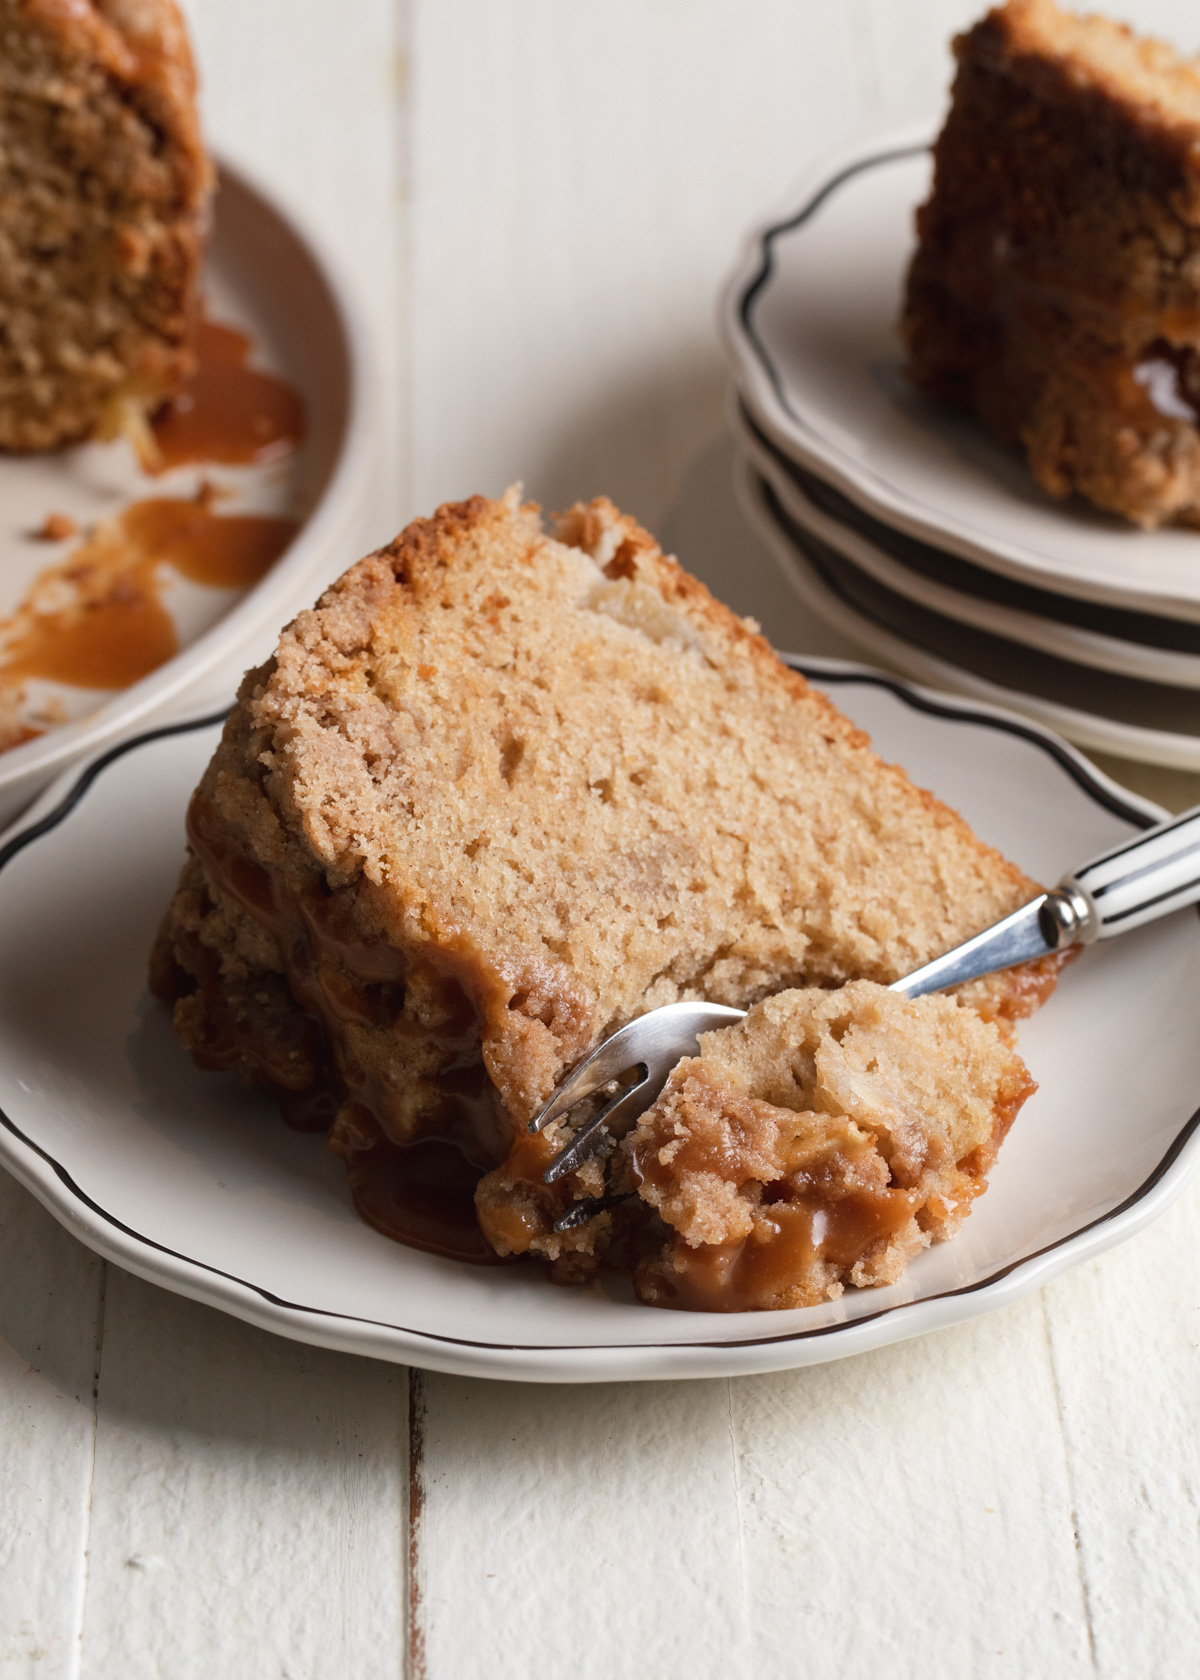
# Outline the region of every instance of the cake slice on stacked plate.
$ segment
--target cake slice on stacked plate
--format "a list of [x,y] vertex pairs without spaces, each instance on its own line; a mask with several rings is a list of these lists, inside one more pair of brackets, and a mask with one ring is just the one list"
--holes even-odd
[[739,393],[734,416],[746,505],[806,602],[875,655],[908,674],[1017,707],[1095,749],[1200,770],[1200,260],[1200,69],[1168,48],[1100,18],[1077,18],[1046,0],[1008,0],[955,42],[958,68],[949,115],[930,156],[928,127],[860,145],[808,177],[788,212],[757,233],[727,298],[726,333]]

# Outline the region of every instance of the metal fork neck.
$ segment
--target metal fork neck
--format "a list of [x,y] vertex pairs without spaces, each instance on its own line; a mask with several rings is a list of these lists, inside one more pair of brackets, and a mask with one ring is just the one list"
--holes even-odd
[[1062,950],[1077,944],[1087,945],[1095,941],[1099,931],[1099,921],[1092,900],[1078,885],[1068,879],[1046,894],[1038,912],[1039,926],[1048,945],[1054,950]]

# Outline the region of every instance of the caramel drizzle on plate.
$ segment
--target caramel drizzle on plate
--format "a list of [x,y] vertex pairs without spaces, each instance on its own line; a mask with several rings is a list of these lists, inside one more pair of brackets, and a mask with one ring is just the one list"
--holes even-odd
[[[15,612],[0,623],[0,688],[12,702],[27,681],[38,679],[81,688],[119,691],[149,674],[178,651],[178,636],[161,594],[170,569],[196,583],[212,587],[245,589],[261,578],[288,545],[299,525],[291,518],[257,515],[223,515],[212,511],[209,494],[196,499],[156,498],[134,503],[113,518],[103,521],[59,563],[41,571]],[[0,742],[5,749],[39,733],[17,717],[14,703],[0,719]]]
[[198,370],[180,392],[157,412],[150,424],[153,446],[145,466],[154,475],[182,465],[204,462],[231,465],[261,465],[292,452],[304,436],[304,409],[299,393],[284,380],[246,365],[251,346],[249,337],[236,329],[203,319],[197,329]]
[[[40,571],[16,609],[0,621],[0,752],[36,737],[61,719],[51,715],[30,720],[22,711],[26,683],[37,679],[83,689],[120,691],[149,674],[180,651],[177,633],[162,594],[172,572],[207,587],[245,590],[257,582],[286,549],[299,526],[295,519],[255,514],[220,514],[213,510],[214,491],[205,485],[195,499],[160,497],[137,501],[100,523],[59,562]],[[153,417],[140,453],[142,467],[153,475],[186,464],[262,465],[292,452],[304,436],[304,404],[295,389],[279,377],[246,366],[252,343],[246,334],[216,322],[201,321],[197,335],[198,370],[182,391]],[[50,541],[71,534],[72,521],[57,514],[36,535]]]

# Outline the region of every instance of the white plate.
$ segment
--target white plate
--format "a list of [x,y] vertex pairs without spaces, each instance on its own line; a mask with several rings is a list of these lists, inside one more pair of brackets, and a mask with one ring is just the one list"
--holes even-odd
[[[637,1305],[624,1290],[555,1288],[535,1265],[479,1270],[392,1244],[354,1216],[341,1165],[316,1137],[286,1130],[271,1099],[241,1089],[231,1077],[197,1072],[170,1034],[167,1009],[146,995],[146,955],[181,862],[183,808],[218,736],[214,725],[194,724],[155,732],[114,749],[77,781],[62,780],[0,857],[0,1159],[83,1241],[139,1275],[293,1338],[432,1368],[504,1378],[569,1381],[701,1376],[785,1368],[829,1360],[963,1320],[1004,1303],[1137,1230],[1164,1207],[1200,1162],[1193,1117],[1200,1094],[1200,1039],[1193,1020],[1200,987],[1200,920],[1189,912],[1091,951],[1068,970],[1055,997],[1022,1032],[1022,1049],[1041,1088],[1025,1107],[961,1236],[918,1256],[900,1284],[801,1311],[727,1315],[672,1313]],[[959,807],[980,832],[1037,877],[1050,881],[1159,814],[1118,789],[1056,738],[989,709],[939,698],[837,661],[804,662],[884,752]]]
[[[774,450],[736,407],[730,417],[741,451],[770,487],[789,518],[824,544],[836,550],[886,588],[951,620],[1093,669],[1189,689],[1200,689],[1200,653],[1156,646],[1088,628],[996,599],[991,593],[973,593],[941,579],[965,573],[990,581],[1002,591],[1032,596],[1133,627],[1146,621],[1146,617],[1028,589],[970,566],[965,561],[892,531],[863,513],[826,485]],[[827,495],[853,510],[854,524],[837,518],[813,498]],[[1197,627],[1159,619],[1155,624],[1200,640]],[[910,564],[915,551],[921,564]]]
[[274,465],[250,468],[188,467],[151,479],[140,473],[126,442],[0,459],[0,612],[10,612],[41,568],[62,558],[73,545],[32,542],[28,535],[51,511],[69,514],[82,526],[149,495],[191,495],[203,476],[232,492],[222,511],[286,512],[304,520],[299,533],[263,579],[250,591],[217,590],[179,582],[164,599],[175,620],[182,652],[119,694],[61,688],[54,697],[66,703],[71,720],[0,756],[0,826],[12,818],[55,774],[150,719],[211,703],[230,692],[244,669],[269,653],[281,623],[357,556],[362,499],[372,464],[373,376],[361,318],[335,268],[279,207],[239,171],[222,164],[205,275],[206,308],[215,319],[244,329],[253,338],[252,363],[281,373],[300,390],[305,404],[306,437],[296,454]]
[[864,650],[906,676],[1011,709],[1090,748],[1125,758],[1185,770],[1200,770],[1200,693],[1092,670],[949,619],[893,591],[794,520],[747,459],[735,464],[737,495],[748,518],[778,560],[791,586],[809,609]]
[[787,207],[754,232],[725,296],[722,316],[727,349],[739,384],[774,442],[802,465],[826,477],[875,516],[909,533],[1011,577],[1089,599],[1200,622],[1200,533],[1176,529],[1142,533],[1077,501],[1059,503],[1039,490],[1018,455],[994,442],[974,420],[924,398],[906,383],[896,326],[913,239],[912,214],[929,190],[931,125],[923,124],[857,143],[808,173],[792,191]]

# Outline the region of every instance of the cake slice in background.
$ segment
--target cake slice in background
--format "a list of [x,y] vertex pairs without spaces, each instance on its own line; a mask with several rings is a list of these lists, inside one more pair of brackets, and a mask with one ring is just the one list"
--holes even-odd
[[145,417],[176,391],[195,368],[192,343],[199,306],[199,278],[212,179],[196,113],[194,70],[183,22],[172,0],[0,0],[0,449],[39,450],[94,436],[144,435]]
[[[189,811],[190,857],[151,962],[153,991],[174,1004],[175,1031],[202,1067],[231,1069],[300,1098],[327,1093],[331,1146],[346,1159],[357,1206],[374,1225],[420,1246],[468,1256],[538,1254],[575,1279],[603,1260],[628,1267],[671,1235],[656,1212],[634,1231],[605,1207],[565,1232],[554,1228],[565,1212],[603,1192],[605,1164],[597,1159],[550,1187],[541,1175],[564,1138],[565,1122],[531,1138],[526,1125],[568,1068],[615,1028],[656,1005],[695,997],[744,1007],[786,987],[894,980],[1026,902],[1038,889],[946,807],[872,752],[865,736],[607,500],[570,509],[551,536],[515,493],[444,507],[356,565],[282,633],[274,659],[249,675]],[[1058,958],[975,982],[956,1007],[1006,1022],[1032,1010],[1053,987]]]
[[933,194],[916,216],[919,244],[910,268],[902,324],[912,379],[926,391],[975,411],[1001,438],[1024,447],[1036,482],[1056,497],[1075,493],[1146,528],[1170,521],[1200,523],[1200,66],[1106,18],[1069,15],[1049,0],[1008,0],[954,42],[958,67],[950,112],[936,145]]

